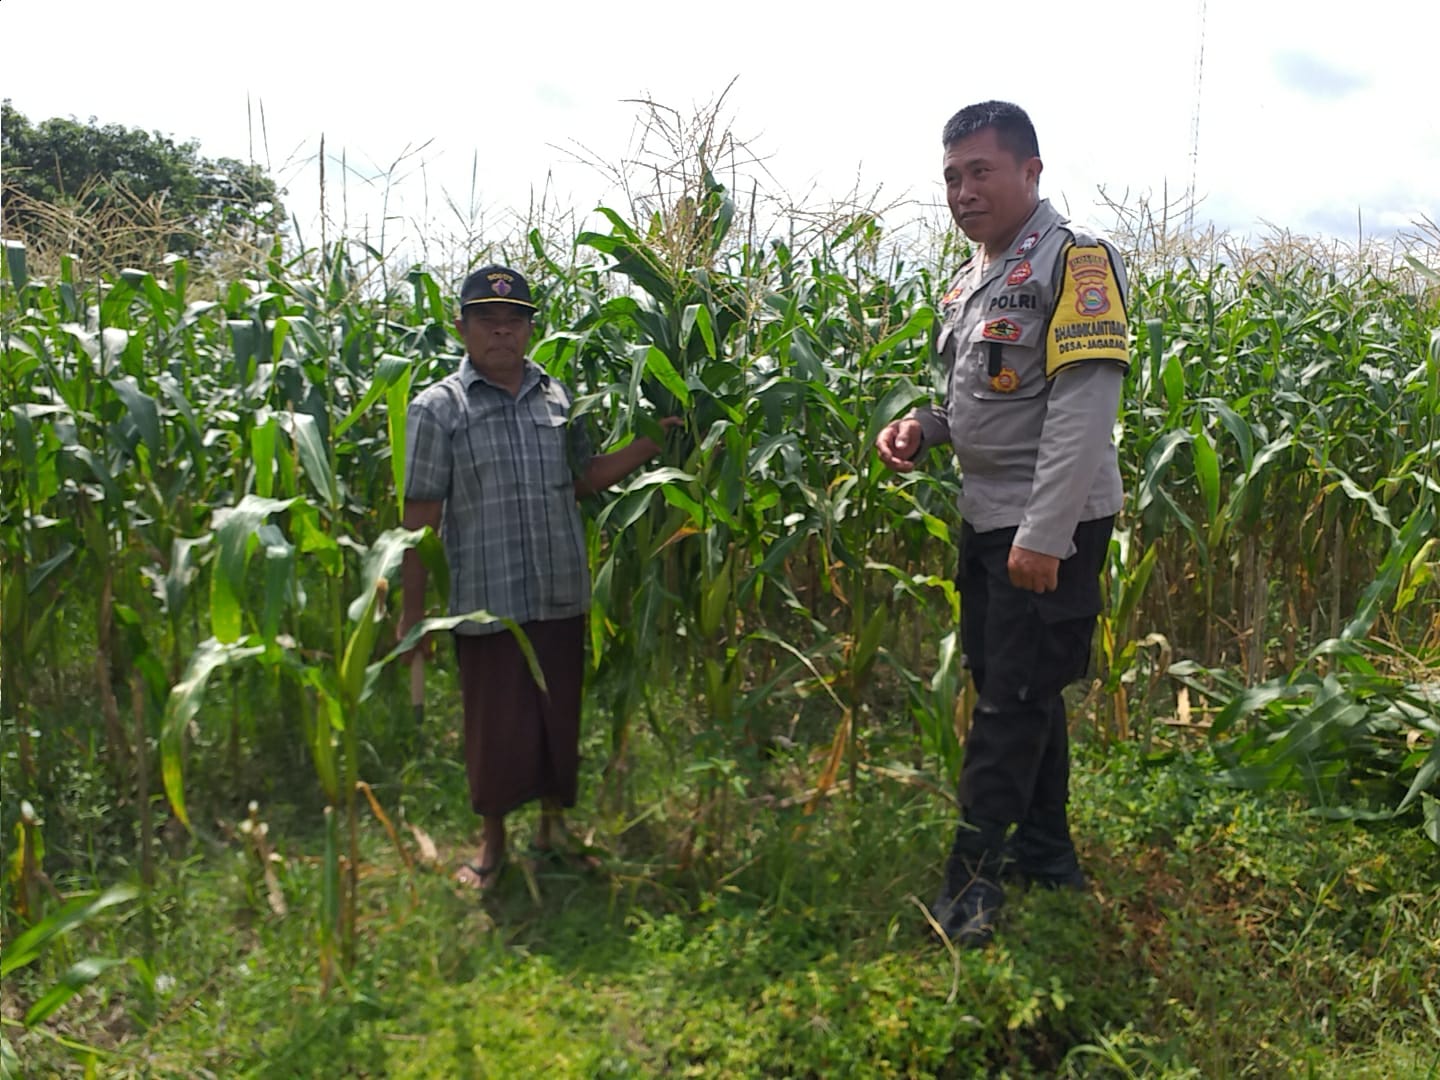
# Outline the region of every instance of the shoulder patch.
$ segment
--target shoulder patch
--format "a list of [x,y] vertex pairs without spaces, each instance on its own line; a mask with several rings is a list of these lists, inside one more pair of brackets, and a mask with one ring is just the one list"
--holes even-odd
[[1097,243],[1088,245],[1071,245],[1063,254],[1064,274],[1058,290],[1046,340],[1046,375],[1051,378],[1059,371],[1075,363],[1099,360],[1117,363],[1128,368],[1129,356],[1128,328],[1122,292],[1107,247]]

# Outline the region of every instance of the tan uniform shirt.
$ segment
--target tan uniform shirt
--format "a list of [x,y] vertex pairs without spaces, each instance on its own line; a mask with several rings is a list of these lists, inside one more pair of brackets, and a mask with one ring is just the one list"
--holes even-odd
[[911,414],[922,425],[924,449],[949,440],[962,472],[961,514],[978,532],[1018,526],[1014,545],[1064,559],[1074,552],[1072,536],[1078,523],[1117,513],[1124,501],[1113,433],[1128,355],[1124,268],[1109,242],[1076,230],[1044,199],[1026,222],[1007,255],[985,267],[980,253],[963,265],[941,301],[942,324],[935,344],[947,367],[947,391],[943,407],[927,406]]

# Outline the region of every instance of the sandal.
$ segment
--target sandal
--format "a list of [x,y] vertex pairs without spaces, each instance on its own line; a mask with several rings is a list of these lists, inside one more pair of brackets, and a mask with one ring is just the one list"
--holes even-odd
[[491,888],[499,878],[506,865],[504,854],[487,866],[482,866],[477,862],[463,863],[454,876],[455,883],[461,887],[483,894]]

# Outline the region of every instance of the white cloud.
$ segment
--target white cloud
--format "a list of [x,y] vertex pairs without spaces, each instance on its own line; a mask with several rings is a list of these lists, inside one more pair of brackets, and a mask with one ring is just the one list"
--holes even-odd
[[1371,83],[1370,78],[1308,53],[1284,50],[1274,55],[1274,68],[1282,83],[1306,96],[1317,99],[1336,100],[1366,89]]

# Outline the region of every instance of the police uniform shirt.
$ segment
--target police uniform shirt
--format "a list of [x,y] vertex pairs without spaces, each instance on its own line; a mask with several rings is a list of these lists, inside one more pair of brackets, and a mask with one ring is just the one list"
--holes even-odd
[[1065,559],[1073,553],[1074,528],[1081,522],[1112,515],[1121,508],[1123,496],[1113,432],[1128,355],[1124,265],[1108,242],[1074,228],[1042,199],[1005,256],[986,266],[981,252],[963,265],[941,301],[941,327],[935,344],[947,367],[945,407],[927,406],[911,414],[923,427],[922,451],[949,439],[963,475],[959,511],[978,532],[1017,526],[1015,546]]

